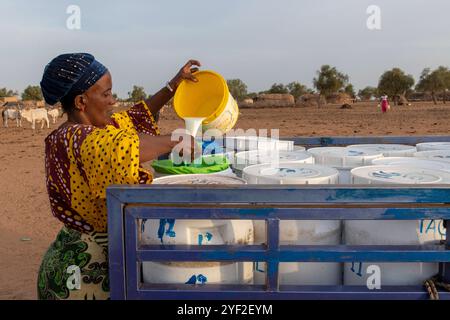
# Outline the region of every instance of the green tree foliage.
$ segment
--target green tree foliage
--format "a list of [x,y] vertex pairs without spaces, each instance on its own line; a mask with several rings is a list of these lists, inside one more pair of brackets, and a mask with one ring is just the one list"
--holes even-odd
[[247,94],[246,97],[246,98],[255,99],[258,95],[259,94],[255,92],[251,92]]
[[399,68],[394,68],[391,70],[387,71],[380,77],[378,86],[378,90],[380,94],[386,94],[391,97],[393,97],[394,104],[397,104],[396,96],[404,94],[413,87],[415,81],[412,75],[408,75],[404,73],[404,71]]
[[356,96],[356,94],[354,88],[352,84],[348,84],[344,89],[344,92],[350,96],[350,97],[355,98]]
[[343,89],[348,83],[349,79],[348,75],[344,74],[340,72],[334,67],[327,65],[323,65],[320,70],[317,71],[317,77],[313,79],[314,86],[317,90],[322,96],[327,97],[332,94],[336,93]]
[[289,93],[289,92],[288,88],[284,85],[280,83],[274,83],[271,88],[267,91],[267,93],[272,94],[285,94]]
[[432,72],[430,68],[424,69],[421,74],[420,79],[416,87],[416,90],[419,91],[430,93],[432,96],[434,103],[437,104],[436,94],[442,91],[443,95],[443,103],[447,102],[446,101],[446,92],[450,87],[450,71],[447,67],[441,66]]
[[37,101],[43,100],[43,97],[42,92],[40,86],[31,86],[31,85],[26,88],[25,89],[21,96],[24,101],[32,100]]
[[226,81],[230,92],[233,97],[238,101],[241,101],[247,97],[247,86],[242,80],[238,79],[231,79]]
[[363,100],[369,100],[373,98],[378,96],[378,88],[368,86],[358,92],[358,96]]
[[294,96],[295,99],[297,99],[308,92],[308,88],[304,85],[298,82],[292,82],[287,85],[287,88],[290,94]]
[[6,88],[0,88],[0,98],[6,97],[10,97],[18,95],[18,93],[16,91],[10,90]]
[[139,86],[134,85],[132,91],[130,92],[128,92],[129,97],[129,101],[137,103],[136,102],[146,99],[147,95],[145,92],[144,88]]

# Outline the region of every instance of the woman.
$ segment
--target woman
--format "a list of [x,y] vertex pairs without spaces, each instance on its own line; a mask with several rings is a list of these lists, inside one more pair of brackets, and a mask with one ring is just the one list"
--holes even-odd
[[381,98],[381,105],[382,113],[386,113],[390,108],[389,101],[388,102],[388,97],[385,93]]
[[[142,168],[140,164],[168,153],[180,141],[172,141],[170,136],[160,136],[154,116],[172,97],[180,82],[184,80],[197,81],[193,74],[201,64],[195,60],[190,60],[166,86],[149,99],[138,103],[128,110],[109,116],[115,102],[112,93],[112,78],[107,69],[90,54],[80,53],[59,55],[46,66],[41,83],[42,92],[47,103],[53,105],[60,101],[68,120],[45,139],[46,182],[53,215],[63,222],[64,226],[43,258],[38,277],[38,298],[43,299],[109,299],[107,218],[105,192],[107,186],[113,184],[151,184],[152,176],[150,172]],[[193,147],[191,136],[181,136],[181,140]]]

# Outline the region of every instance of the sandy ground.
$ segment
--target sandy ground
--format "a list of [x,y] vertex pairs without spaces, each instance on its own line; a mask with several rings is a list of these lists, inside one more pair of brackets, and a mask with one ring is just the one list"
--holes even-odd
[[[61,119],[57,124],[51,124],[50,129],[37,129],[33,131],[29,123],[24,122],[24,128],[15,128],[15,124],[10,122],[10,128],[0,127],[0,265],[0,299],[36,299],[36,276],[42,256],[62,225],[51,214],[45,184],[44,159],[44,138],[65,120]],[[243,109],[236,128],[279,128],[282,136],[383,135],[448,135],[450,127],[450,105],[434,105],[421,103],[410,106],[395,107],[390,113],[382,115],[375,104],[355,104],[352,109],[341,110],[338,106],[331,105],[320,108],[283,108]],[[184,124],[170,112],[162,116],[160,123],[163,133],[167,133]]]

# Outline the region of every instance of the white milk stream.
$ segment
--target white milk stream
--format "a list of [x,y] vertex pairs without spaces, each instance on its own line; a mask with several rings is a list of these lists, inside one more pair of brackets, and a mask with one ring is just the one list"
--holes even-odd
[[182,119],[185,121],[185,125],[186,129],[189,133],[191,136],[196,137],[199,130],[202,124],[202,122],[207,118],[201,117],[187,117]]

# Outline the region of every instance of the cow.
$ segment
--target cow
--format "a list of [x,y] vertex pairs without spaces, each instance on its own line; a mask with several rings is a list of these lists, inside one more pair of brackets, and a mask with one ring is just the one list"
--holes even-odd
[[62,114],[61,110],[58,108],[55,108],[48,110],[48,116],[49,114],[52,118],[53,125],[54,124],[55,124],[57,120],[57,118],[61,116]]
[[7,108],[2,111],[3,125],[4,127],[8,127],[8,120],[16,120],[16,126],[18,127],[22,127],[22,119],[20,109],[17,107],[13,108]]
[[47,124],[47,128],[49,128],[49,122],[47,110],[44,108],[39,108],[37,109],[25,109],[21,111],[20,110],[21,116],[22,117],[26,119],[26,120],[32,123],[32,129],[35,130],[35,122],[38,121],[42,121],[41,130],[44,126],[44,120]]

